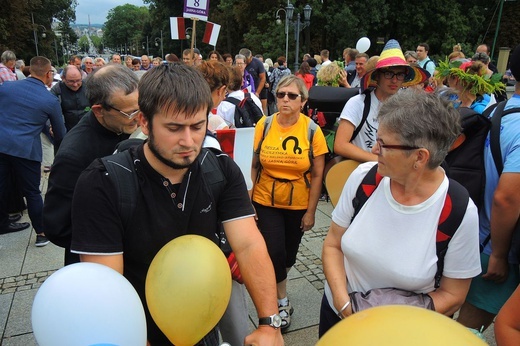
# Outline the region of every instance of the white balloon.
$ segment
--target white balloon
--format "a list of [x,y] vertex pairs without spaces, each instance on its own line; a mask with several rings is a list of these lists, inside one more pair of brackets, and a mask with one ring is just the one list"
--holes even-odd
[[60,346],[115,345],[142,346],[146,345],[147,339],[145,314],[140,298],[130,283],[118,272],[106,266],[93,263],[77,263],[65,267],[52,274],[42,285],[36,294],[32,308],[32,327],[37,343],[41,346]]
[[369,49],[371,44],[370,39],[366,37],[363,37],[359,39],[356,45],[356,49],[361,53],[365,53]]

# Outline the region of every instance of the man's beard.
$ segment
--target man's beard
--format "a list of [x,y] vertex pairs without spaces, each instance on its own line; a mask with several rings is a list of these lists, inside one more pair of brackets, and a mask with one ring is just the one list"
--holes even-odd
[[167,159],[163,156],[162,155],[156,145],[153,134],[153,131],[150,129],[148,141],[148,146],[151,152],[159,161],[168,166],[174,169],[175,169],[179,170],[187,168],[194,162],[192,161],[191,161],[189,157],[184,158],[183,160],[184,162],[180,164]]

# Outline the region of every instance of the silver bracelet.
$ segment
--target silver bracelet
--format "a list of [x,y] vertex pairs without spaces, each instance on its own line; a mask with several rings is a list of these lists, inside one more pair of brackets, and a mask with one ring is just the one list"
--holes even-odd
[[343,319],[344,318],[342,314],[347,308],[350,304],[351,303],[350,300],[345,303],[345,304],[338,313],[337,316],[341,319]]

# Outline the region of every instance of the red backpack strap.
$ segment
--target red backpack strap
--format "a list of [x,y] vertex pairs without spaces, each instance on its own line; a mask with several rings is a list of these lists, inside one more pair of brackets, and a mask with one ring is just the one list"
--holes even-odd
[[377,171],[378,166],[376,163],[367,173],[363,179],[356,192],[356,195],[352,201],[354,209],[354,213],[351,222],[357,215],[365,203],[375,190],[381,181],[383,177]]
[[444,258],[447,252],[449,243],[464,218],[469,200],[469,194],[463,186],[455,180],[449,179],[449,185],[444,204],[440,214],[436,238],[437,270],[435,277],[435,288],[439,288],[444,266]]

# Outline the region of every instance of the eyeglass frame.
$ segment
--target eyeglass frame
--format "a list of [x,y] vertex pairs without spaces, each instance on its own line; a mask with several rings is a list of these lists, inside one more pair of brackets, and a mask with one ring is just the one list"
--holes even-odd
[[397,145],[387,144],[381,143],[381,139],[380,138],[376,138],[375,142],[378,147],[379,148],[377,148],[379,152],[382,152],[382,149],[389,149],[404,150],[408,151],[409,150],[413,150],[422,149],[423,147],[412,146],[402,145]]
[[[275,94],[278,99],[283,99],[287,96],[290,100],[296,100],[297,98],[302,96],[301,94],[297,94],[288,92],[276,92],[276,94]],[[279,96],[282,95],[281,97]]]
[[[408,74],[407,72],[394,72],[391,70],[386,70],[384,71],[380,71],[384,78],[388,80],[392,80],[395,76],[398,81],[404,81],[406,78]],[[399,77],[400,74],[402,78]],[[389,75],[390,77],[388,77]],[[391,73],[391,76],[390,75]]]
[[134,119],[138,114],[140,111],[140,109],[138,109],[129,114],[113,106],[107,104],[105,108],[110,108],[114,110],[119,112],[120,114],[124,116],[130,120]]

